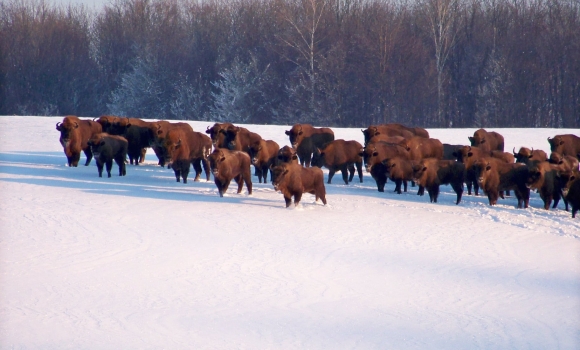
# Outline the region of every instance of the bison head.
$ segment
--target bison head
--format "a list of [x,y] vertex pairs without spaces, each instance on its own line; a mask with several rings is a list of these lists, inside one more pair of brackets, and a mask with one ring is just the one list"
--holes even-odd
[[553,152],[550,154],[549,163],[559,165],[559,164],[563,164],[564,160],[563,156],[561,154],[556,152]]
[[182,143],[181,135],[179,135],[177,131],[173,132],[173,130],[168,132],[163,142],[163,146],[162,148],[164,152],[164,157],[167,163],[169,168],[172,162],[177,158],[179,152],[181,151]]
[[62,123],[56,123],[56,129],[60,132],[61,136],[60,137],[60,141],[63,147],[65,147],[70,143],[73,133],[79,128],[78,119],[79,118],[73,117],[68,116],[64,118]]
[[93,155],[95,159],[98,159],[100,155],[102,152],[103,147],[105,146],[105,142],[104,138],[99,135],[96,135],[88,141],[88,145],[91,149]]
[[273,167],[272,170],[272,182],[273,186],[276,191],[279,191],[282,184],[289,171],[289,165],[290,164],[286,163],[281,165]]
[[473,164],[472,168],[476,179],[480,187],[484,188],[487,180],[492,173],[493,169],[492,164],[488,159],[483,158],[478,160]]
[[222,129],[221,131],[225,136],[225,143],[228,149],[232,150],[236,150],[237,144],[237,139],[236,141],[237,136],[241,129],[239,127],[231,126],[226,129]]
[[311,166],[316,166],[320,168],[325,164],[325,151],[320,149],[316,147],[313,153],[311,162]]
[[479,146],[485,143],[486,141],[486,135],[487,133],[482,129],[478,129],[480,130],[475,131],[473,137],[468,137],[469,140],[471,144],[471,146]]
[[263,149],[262,142],[258,141],[255,142],[254,142],[248,147],[248,151],[251,161],[253,165],[256,165],[259,159],[260,153]]
[[295,150],[288,146],[283,146],[279,151],[277,157],[279,163],[296,163],[298,162],[298,158]]
[[473,154],[471,146],[465,146],[458,148],[453,154],[457,157],[457,161],[462,163],[467,164],[469,158],[473,156]]
[[292,148],[297,149],[301,143],[304,138],[305,137],[303,132],[302,125],[300,124],[295,124],[289,131],[285,131],[285,134],[289,136],[289,138]]
[[215,178],[219,176],[220,169],[220,166],[226,159],[225,155],[223,151],[219,149],[217,149],[208,156],[209,163],[210,161],[210,168]]

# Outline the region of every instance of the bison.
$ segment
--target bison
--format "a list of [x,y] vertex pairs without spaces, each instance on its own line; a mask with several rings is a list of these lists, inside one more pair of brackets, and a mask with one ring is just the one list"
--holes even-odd
[[482,157],[473,164],[472,168],[480,186],[488,196],[490,205],[496,205],[500,191],[510,190],[514,190],[518,203],[517,208],[528,208],[530,195],[530,190],[527,186],[528,168],[525,164],[515,163],[509,164],[497,159],[489,157]]
[[251,161],[249,156],[247,153],[239,151],[233,151],[223,148],[216,149],[209,155],[209,159],[211,170],[214,176],[214,180],[221,198],[227,190],[232,179],[234,179],[238,185],[237,194],[241,193],[244,182],[250,196],[252,193],[251,170],[250,172]]
[[158,122],[153,122],[148,125],[150,140],[150,145],[153,149],[155,153],[158,158],[158,165],[163,167],[167,163],[165,157],[165,150],[163,144],[166,136],[169,130],[176,129],[182,129],[187,131],[185,132],[193,132],[193,129],[190,124],[183,122],[172,123],[167,121],[156,121]]
[[409,160],[409,153],[403,146],[381,142],[369,144],[361,149],[361,155],[367,172],[369,172],[377,184],[378,192],[384,192],[384,187],[387,181],[386,169],[383,163],[384,160],[396,157],[401,157]]
[[379,136],[382,137],[402,137],[406,139],[416,136],[413,132],[405,129],[393,127],[393,124],[385,124],[383,125],[370,125],[367,129],[361,130],[364,136],[365,146],[370,143],[372,139]]
[[415,182],[427,189],[431,203],[437,203],[440,187],[443,184],[450,184],[457,196],[456,205],[460,203],[463,191],[463,185],[465,173],[465,168],[464,164],[453,160],[440,160],[432,158],[423,159],[423,160],[413,167],[413,177]]
[[356,166],[360,182],[363,183],[362,162],[362,158],[360,154],[360,150],[362,146],[358,141],[346,141],[342,139],[329,142],[322,148],[317,148],[313,155],[312,162],[313,166],[321,167],[324,166],[329,169],[328,182],[329,185],[336,171],[341,171],[343,180],[346,185],[354,179],[354,167]]
[[437,139],[429,138],[425,138],[416,136],[406,140],[402,145],[406,148],[409,153],[409,159],[413,160],[418,161],[425,158],[443,159],[443,144]]
[[249,149],[252,144],[257,143],[262,139],[260,135],[252,132],[245,128],[232,125],[225,129],[226,130],[222,129],[221,132],[225,134],[225,143],[227,148],[231,150],[236,150],[243,151],[249,154]]
[[329,128],[316,128],[309,124],[294,124],[291,130],[284,131],[287,136],[288,134],[292,148],[294,148],[301,164],[309,168],[312,156],[316,148],[321,148],[327,143],[334,140],[334,132]]
[[547,153],[542,150],[538,150],[530,149],[525,147],[521,147],[519,151],[516,154],[514,146],[513,151],[513,155],[516,162],[521,163],[527,164],[531,161],[547,161]]
[[267,175],[270,167],[276,164],[277,159],[279,150],[279,145],[274,141],[270,140],[266,140],[260,139],[252,144],[249,148],[249,152],[252,163],[256,169],[258,174],[259,183],[262,183],[262,177],[265,184],[267,181]]
[[125,137],[128,142],[128,153],[130,164],[137,165],[144,162],[146,152],[146,148],[150,147],[153,142],[153,138],[149,131],[149,126],[153,123],[134,118],[122,117],[124,118],[117,118],[113,123],[109,129],[109,134],[119,135]]
[[206,135],[202,133],[180,128],[176,128],[168,131],[163,143],[164,155],[164,159],[167,160],[174,171],[177,182],[180,182],[180,177],[183,178],[183,183],[186,184],[191,165],[193,165],[196,174],[195,175],[194,181],[199,181],[202,173],[202,163],[206,176],[206,180],[210,181],[210,168],[208,158],[212,148],[211,139]]
[[550,155],[549,162],[552,164],[557,165],[563,170],[579,170],[579,161],[577,158],[570,156],[563,156],[559,153],[553,152]]
[[233,124],[229,123],[215,123],[210,129],[209,125],[204,133],[208,133],[213,143],[214,149],[221,148],[227,148],[225,141],[225,132],[221,132],[229,127],[233,127]]
[[88,143],[94,156],[97,166],[99,177],[102,177],[103,169],[103,165],[106,165],[106,169],[109,179],[111,174],[113,159],[119,168],[119,176],[126,176],[126,170],[125,161],[127,154],[128,142],[124,137],[116,135],[110,135],[106,133],[100,133],[92,136]]
[[294,206],[298,205],[304,192],[314,194],[316,202],[320,198],[325,206],[327,204],[323,173],[321,169],[316,167],[310,168],[306,168],[299,164],[288,163],[284,163],[273,168],[273,185],[275,190],[282,192],[287,209],[290,205],[294,196]]
[[99,123],[89,120],[82,120],[75,116],[65,116],[62,122],[56,123],[56,129],[60,132],[60,136],[59,140],[66,156],[69,167],[77,167],[80,159],[81,150],[86,156],[85,166],[88,166],[93,156],[88,142],[93,135],[98,134],[102,132],[102,128]]
[[404,192],[407,192],[407,181],[413,181],[413,168],[414,162],[402,157],[393,157],[395,158],[386,159],[381,162],[385,167],[386,175],[387,173],[388,178],[395,182],[395,192],[401,195],[401,184],[403,184]]
[[472,147],[478,147],[486,151],[498,150],[504,152],[504,137],[500,134],[496,132],[489,132],[484,129],[479,129],[474,132],[473,137],[468,137]]
[[554,201],[554,204],[552,208],[556,208],[561,198],[561,183],[559,179],[560,174],[557,166],[545,161],[531,161],[528,164],[528,178],[526,184],[531,189],[537,189],[544,204],[544,209],[548,210],[552,201]]
[[580,173],[576,172],[570,176],[568,182],[564,187],[562,192],[564,197],[568,203],[570,203],[572,211],[572,218],[575,218],[576,214],[580,208]]
[[[102,115],[104,116],[99,117],[96,121],[98,123],[102,126],[102,132],[107,133],[112,135],[113,134],[112,129],[113,125],[119,117],[115,116],[107,115]],[[94,118],[93,121],[95,121],[95,120]]]
[[580,160],[580,137],[572,134],[564,134],[562,135],[557,135],[551,139],[548,136],[548,141],[550,145],[551,152],[555,152],[560,154],[564,156],[571,156],[576,158]]

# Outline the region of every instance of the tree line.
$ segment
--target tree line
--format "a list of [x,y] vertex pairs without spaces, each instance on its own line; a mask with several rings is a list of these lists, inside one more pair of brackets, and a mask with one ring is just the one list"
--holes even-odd
[[580,2],[576,0],[152,0],[113,0],[99,9],[90,9],[81,5],[57,5],[41,0],[3,0],[0,4],[0,115],[60,115],[97,116],[109,114],[142,118],[225,121],[237,123],[271,124],[310,123],[329,126],[358,127],[382,123],[401,123],[425,127],[580,127]]

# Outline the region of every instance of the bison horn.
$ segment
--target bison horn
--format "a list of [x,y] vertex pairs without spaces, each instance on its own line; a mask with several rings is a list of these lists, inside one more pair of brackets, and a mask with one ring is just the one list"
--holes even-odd
[[514,156],[518,154],[515,152],[515,148],[514,146],[513,151]]
[[207,126],[206,131],[209,130],[209,126]]
[[471,146],[468,146],[468,151],[471,151],[472,150]]

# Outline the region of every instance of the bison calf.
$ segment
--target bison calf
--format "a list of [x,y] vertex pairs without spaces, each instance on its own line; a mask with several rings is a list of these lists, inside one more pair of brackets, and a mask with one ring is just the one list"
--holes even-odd
[[252,187],[250,166],[251,162],[249,155],[247,153],[240,151],[233,151],[223,148],[219,148],[209,155],[209,159],[211,170],[214,176],[214,180],[219,192],[220,197],[223,197],[227,190],[232,179],[238,184],[237,194],[241,193],[243,187],[243,183],[245,183],[248,190],[248,194],[252,194]]
[[316,167],[312,168],[306,168],[299,164],[285,163],[273,168],[273,186],[276,191],[281,191],[284,197],[286,203],[286,207],[290,206],[292,197],[294,197],[294,203],[296,207],[301,199],[303,193],[307,192],[315,195],[315,200],[321,199],[325,206],[327,203],[325,195],[324,177],[322,170]]
[[103,167],[105,164],[109,179],[111,177],[112,163],[114,159],[119,168],[119,176],[126,176],[126,170],[125,161],[127,154],[128,146],[128,142],[124,137],[115,135],[110,135],[106,133],[95,134],[87,143],[91,147],[92,153],[96,161],[99,177],[102,177]]

